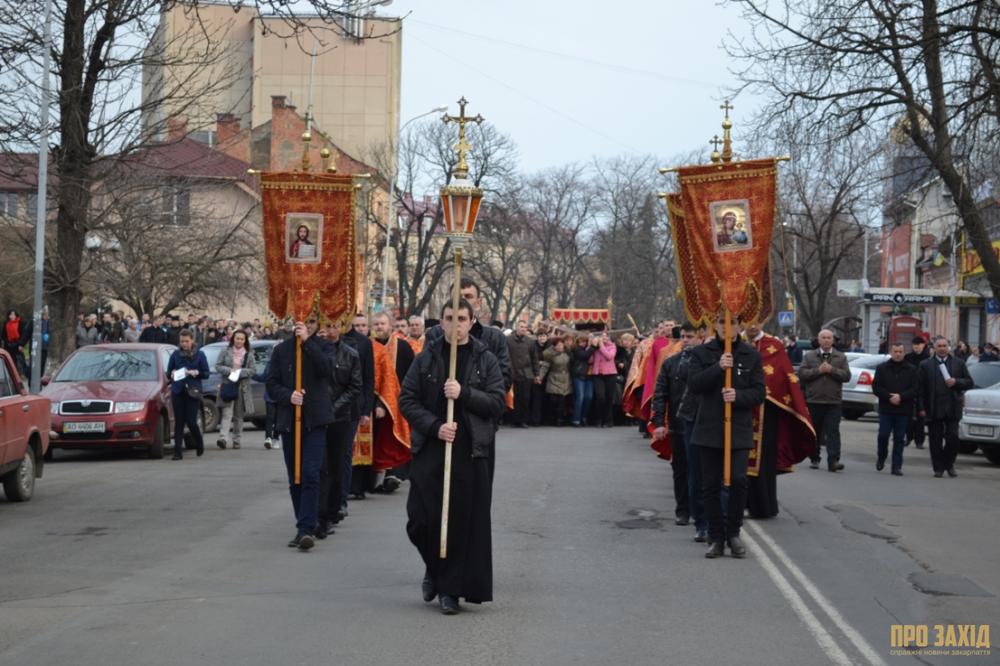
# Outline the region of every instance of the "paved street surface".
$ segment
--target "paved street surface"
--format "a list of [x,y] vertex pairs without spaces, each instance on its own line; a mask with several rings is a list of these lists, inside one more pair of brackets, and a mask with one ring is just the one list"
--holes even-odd
[[202,459],[151,461],[132,455],[58,452],[29,504],[0,503],[0,664],[164,664],[630,664],[971,664],[1000,663],[1000,648],[990,656],[894,656],[889,652],[891,624],[991,624],[994,645],[1000,635],[1000,470],[979,456],[959,456],[959,479],[932,479],[927,452],[908,448],[903,479],[874,471],[874,422],[844,423],[846,472],[837,475],[804,467],[779,479],[780,517],[747,528],[749,558],[708,561],[690,528],[674,526],[669,464],[656,460],[632,428],[501,430],[493,509],[495,602],[448,618],[420,600],[421,562],[404,535],[406,486],[399,493],[352,503],[349,517],[332,537],[305,554],[285,547],[294,530],[280,452],[263,450],[261,433],[251,431],[242,451],[210,449]]

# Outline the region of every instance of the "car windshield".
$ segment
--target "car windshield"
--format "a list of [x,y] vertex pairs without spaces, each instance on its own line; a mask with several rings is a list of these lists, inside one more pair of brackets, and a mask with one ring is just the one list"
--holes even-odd
[[849,361],[850,366],[851,368],[874,369],[888,358],[888,356],[878,355],[871,355],[857,358]]
[[158,377],[156,355],[155,351],[124,351],[103,350],[80,351],[73,355],[59,371],[53,381],[59,382],[98,381],[156,381]]
[[977,388],[989,387],[994,385],[1000,383],[1000,363],[987,362],[985,363],[979,363],[973,364],[968,367],[969,373]]
[[201,350],[204,354],[206,358],[210,372],[215,373],[215,365],[222,352],[227,346],[226,344],[222,344],[216,345],[212,344],[201,348]]

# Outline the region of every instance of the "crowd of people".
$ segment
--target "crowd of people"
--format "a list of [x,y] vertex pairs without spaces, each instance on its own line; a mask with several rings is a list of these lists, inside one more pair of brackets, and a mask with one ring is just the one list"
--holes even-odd
[[[848,358],[830,330],[820,331],[806,350],[793,335],[779,340],[752,323],[718,318],[712,330],[666,319],[644,338],[635,331],[581,331],[544,322],[533,331],[524,319],[505,332],[502,322],[482,322],[479,286],[465,278],[458,309],[447,303],[437,318],[356,315],[348,328],[314,317],[302,322],[238,322],[195,315],[130,318],[118,312],[78,318],[76,346],[112,342],[175,343],[167,370],[175,416],[174,460],[184,460],[184,431],[190,431],[198,457],[205,452],[198,421],[203,381],[213,369],[222,377],[219,448],[239,448],[252,378],[265,383],[267,408],[265,447],[283,449],[296,525],[289,547],[309,551],[349,515],[349,502],[373,493],[392,493],[409,480],[407,534],[427,565],[421,587],[425,602],[437,599],[443,614],[459,613],[459,599],[478,604],[492,599],[490,507],[495,457],[495,433],[503,422],[516,429],[541,426],[602,428],[632,424],[671,465],[676,524],[694,526],[696,542],[708,544],[707,558],[746,556],[740,536],[744,516],[760,520],[778,515],[776,477],[806,460],[818,470],[824,448],[829,472],[842,473],[840,434],[842,387],[851,377]],[[954,477],[962,393],[973,386],[959,347],[953,352],[947,339],[916,337],[908,351],[900,343],[886,346],[891,357],[877,368],[872,389],[879,402],[876,469],[902,477],[904,447],[929,439],[933,475]],[[2,332],[5,349],[19,351],[30,339],[30,324],[11,311]],[[446,445],[453,448],[447,536],[441,534]],[[255,366],[251,340],[277,340],[266,368]],[[727,475],[723,448],[726,410],[731,411],[731,460]],[[210,369],[202,347],[214,342],[229,343]],[[302,354],[301,384],[295,375],[295,355]],[[979,360],[987,360],[998,350],[986,344]],[[455,381],[448,377],[452,355],[458,365]]]

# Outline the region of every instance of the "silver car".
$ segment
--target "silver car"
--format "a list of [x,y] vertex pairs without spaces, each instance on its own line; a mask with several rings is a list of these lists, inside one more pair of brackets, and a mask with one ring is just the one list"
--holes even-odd
[[856,420],[867,413],[877,411],[878,399],[872,392],[872,386],[877,366],[889,359],[889,355],[879,354],[846,353],[851,372],[851,379],[842,387],[842,412],[845,419]]
[[973,452],[977,446],[982,449],[984,455],[990,462],[1000,465],[1000,362],[973,363],[969,368],[970,373],[977,387],[986,386],[967,391],[964,395],[964,404],[962,417],[959,426],[959,437],[961,441],[961,452],[966,453]]

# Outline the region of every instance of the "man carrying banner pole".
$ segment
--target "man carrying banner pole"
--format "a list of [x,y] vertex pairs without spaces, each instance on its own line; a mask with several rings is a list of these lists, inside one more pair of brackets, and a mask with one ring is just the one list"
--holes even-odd
[[[746,555],[739,535],[746,498],[746,475],[749,453],[753,446],[753,410],[766,399],[766,390],[760,356],[752,346],[735,337],[734,319],[763,323],[771,314],[769,256],[776,201],[776,158],[733,162],[731,138],[730,104],[726,102],[723,128],[722,150],[713,151],[711,164],[659,170],[677,172],[681,193],[666,195],[686,314],[695,325],[715,323],[716,337],[693,351],[687,386],[702,398],[692,438],[698,448],[702,469],[703,493],[711,541],[706,557],[720,557],[727,542],[735,558]],[[723,523],[720,499],[723,487],[730,487],[728,513]]]

